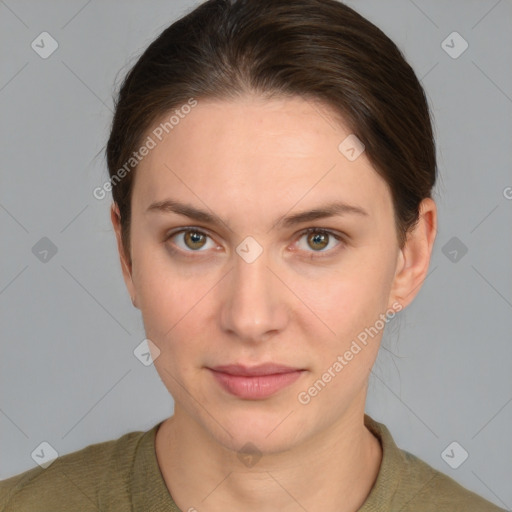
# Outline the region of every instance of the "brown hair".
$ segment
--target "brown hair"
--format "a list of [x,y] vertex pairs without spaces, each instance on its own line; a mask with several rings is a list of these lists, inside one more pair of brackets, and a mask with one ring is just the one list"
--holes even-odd
[[398,242],[402,249],[408,231],[418,222],[420,201],[430,196],[437,176],[435,146],[428,104],[424,91],[413,70],[397,47],[382,31],[351,8],[335,0],[208,0],[164,30],[144,52],[126,76],[120,88],[106,153],[114,200],[120,211],[124,251],[130,260],[130,240],[129,235],[134,165],[132,171],[116,175],[140,146],[147,132],[163,115],[195,98],[227,99],[246,94],[297,96],[321,101],[341,116],[350,129],[365,145],[365,152],[375,169],[388,184],[393,201]]

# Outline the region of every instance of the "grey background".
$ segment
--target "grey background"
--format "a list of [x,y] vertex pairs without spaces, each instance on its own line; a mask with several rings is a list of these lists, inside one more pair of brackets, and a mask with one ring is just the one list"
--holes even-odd
[[[198,3],[189,0],[127,1],[59,1],[0,0],[0,109],[1,172],[0,215],[3,245],[0,284],[2,339],[0,363],[0,480],[36,466],[30,454],[43,440],[48,442],[62,455],[134,430],[146,430],[172,413],[173,405],[153,366],[145,367],[132,353],[144,336],[139,310],[134,309],[123,284],[109,213],[110,197],[98,202],[91,193],[108,178],[102,151],[108,137],[114,87],[140,53],[168,24]],[[438,145],[439,181],[435,192],[440,224],[428,278],[414,303],[388,326],[371,382],[366,412],[387,425],[399,445],[501,507],[512,508],[512,443],[510,439],[512,420],[512,257],[511,221],[512,217],[512,185],[512,2],[508,0],[451,1],[401,0],[355,0],[346,2],[380,27],[398,44],[422,80],[432,106]],[[42,59],[30,46],[42,31],[48,31],[60,46],[48,59]],[[457,60],[450,57],[440,45],[451,32],[458,31],[470,46]],[[458,469],[450,468],[440,454],[454,440],[470,454]],[[31,250],[45,236],[58,248],[42,262]]]

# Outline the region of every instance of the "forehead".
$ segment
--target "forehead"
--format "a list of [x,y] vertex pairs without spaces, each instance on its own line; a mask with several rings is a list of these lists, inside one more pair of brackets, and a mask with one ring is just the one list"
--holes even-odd
[[147,133],[156,144],[139,165],[135,174],[134,199],[141,208],[167,197],[188,197],[194,204],[212,205],[228,214],[230,208],[257,213],[291,208],[300,201],[301,207],[327,201],[339,200],[362,206],[374,216],[390,209],[391,199],[387,185],[374,169],[364,152],[352,162],[340,149],[340,143],[353,136],[347,126],[327,106],[296,97],[271,99],[249,96],[234,100],[197,100],[197,105],[164,132],[159,141],[158,136],[171,114],[164,115]]

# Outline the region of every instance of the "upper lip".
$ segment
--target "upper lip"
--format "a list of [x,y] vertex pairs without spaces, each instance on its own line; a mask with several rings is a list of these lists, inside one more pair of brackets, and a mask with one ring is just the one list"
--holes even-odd
[[210,367],[211,370],[237,376],[259,376],[276,374],[289,373],[302,370],[299,368],[292,367],[270,363],[266,363],[254,366],[248,366],[237,364],[223,365],[212,367]]

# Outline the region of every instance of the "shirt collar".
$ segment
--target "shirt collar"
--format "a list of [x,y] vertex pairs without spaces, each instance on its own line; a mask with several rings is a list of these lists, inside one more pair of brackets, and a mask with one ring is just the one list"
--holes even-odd
[[365,413],[364,420],[364,424],[379,441],[382,449],[382,459],[377,478],[370,492],[362,506],[357,512],[380,512],[390,510],[401,479],[402,469],[406,463],[403,452],[398,448],[386,426],[374,420]]
[[147,512],[181,512],[174,502],[169,492],[158,464],[155,447],[156,432],[164,420],[163,420],[148,431],[143,434],[136,449],[135,459],[131,477],[132,509],[136,511],[143,510]]

